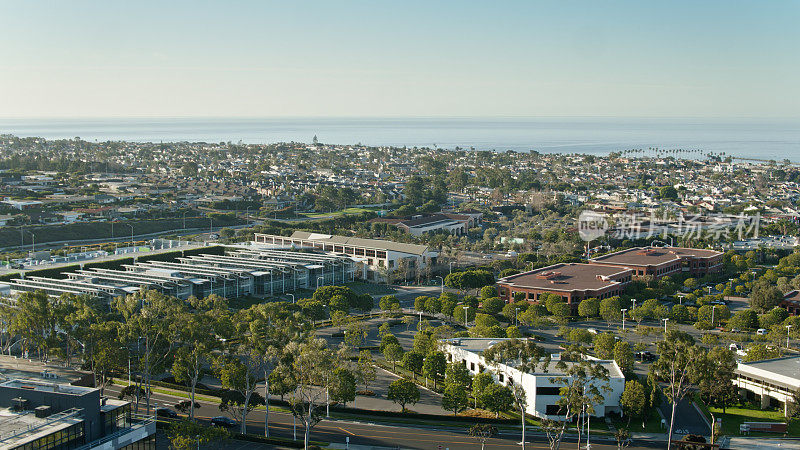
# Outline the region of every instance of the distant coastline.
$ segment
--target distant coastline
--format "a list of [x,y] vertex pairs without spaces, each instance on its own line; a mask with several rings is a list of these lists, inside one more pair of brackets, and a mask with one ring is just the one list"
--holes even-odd
[[686,158],[700,158],[709,153],[726,155],[744,159],[800,162],[800,121],[757,119],[710,119],[520,118],[257,118],[248,119],[178,118],[60,119],[20,119],[0,118],[0,134],[57,139],[81,138],[88,141],[173,142],[177,141],[264,144],[280,142],[310,142],[315,135],[324,143],[347,145],[363,144],[371,146],[420,147],[552,153],[605,155],[611,152],[639,149],[652,156],[656,152],[646,152],[648,148],[692,150],[679,156]]

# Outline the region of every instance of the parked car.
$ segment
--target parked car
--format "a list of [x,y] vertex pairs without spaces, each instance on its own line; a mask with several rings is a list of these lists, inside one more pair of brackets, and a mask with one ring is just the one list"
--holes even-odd
[[237,426],[237,421],[231,418],[224,416],[216,416],[211,419],[211,425],[226,428],[232,428]]
[[178,413],[175,411],[171,409],[167,408],[157,408],[155,411],[157,417],[162,417],[174,419],[174,418],[178,418]]
[[767,330],[762,328],[759,328],[756,332],[757,335],[765,335],[767,332]]
[[642,362],[653,361],[656,359],[654,354],[649,351],[640,351],[635,354],[636,358]]

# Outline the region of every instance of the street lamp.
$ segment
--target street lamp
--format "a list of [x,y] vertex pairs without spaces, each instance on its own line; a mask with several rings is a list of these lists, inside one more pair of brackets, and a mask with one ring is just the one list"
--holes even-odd
[[452,273],[452,268],[453,262],[451,262],[453,261],[449,262],[449,273]]
[[712,327],[714,326],[715,322],[715,309],[717,306],[718,305],[713,305],[712,308]]
[[792,327],[792,325],[786,325],[787,331],[787,349],[791,348],[790,347],[790,330]]
[[468,310],[471,308],[468,306],[464,306],[465,316],[465,328],[468,328]]
[[437,278],[441,279],[441,293],[443,293],[444,284],[444,280],[442,276],[438,276],[434,277]]
[[134,244],[134,229],[133,225],[129,223],[126,223],[124,224],[131,228],[131,245],[133,248]]
[[517,317],[520,310],[521,309],[517,307],[516,309],[515,307],[515,326],[518,326],[518,319]]
[[252,206],[248,206],[246,209],[245,220],[246,218],[246,223],[249,227],[249,211],[251,207]]
[[316,282],[317,280],[317,289],[319,289],[320,285],[320,280],[322,280],[322,284],[324,287],[324,276],[318,276]]
[[25,232],[30,234],[32,238],[32,252],[35,253],[35,234],[32,232],[28,230],[25,230]]
[[664,323],[664,333],[668,332],[667,331],[667,323],[669,320],[669,318],[663,318],[662,320]]
[[293,305],[295,302],[295,298],[294,294],[288,293],[287,295],[291,297]]
[[625,314],[627,310],[627,308],[623,308],[622,310],[621,308],[622,316],[622,330],[624,333],[625,329]]

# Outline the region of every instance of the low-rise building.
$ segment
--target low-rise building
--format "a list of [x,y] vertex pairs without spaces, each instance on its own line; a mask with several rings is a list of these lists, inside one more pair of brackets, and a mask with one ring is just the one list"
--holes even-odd
[[109,450],[126,448],[155,449],[156,422],[153,417],[145,417],[132,414],[130,402],[101,397],[99,389],[78,386],[44,380],[14,378],[0,384],[0,449],[54,449],[91,448],[101,450]]
[[526,301],[537,302],[543,293],[559,295],[568,304],[575,308],[581,300],[588,298],[596,298],[601,299],[622,294],[625,287],[632,279],[633,273],[631,269],[614,266],[606,266],[578,263],[565,263],[550,266],[502,278],[497,281],[499,297],[508,302],[514,300],[515,294],[523,294]]
[[636,247],[596,257],[589,260],[590,264],[627,268],[633,270],[636,277],[651,276],[656,278],[683,273],[688,273],[692,276],[701,277],[708,274],[721,273],[723,266],[722,259],[724,254],[716,250],[675,247]]
[[791,356],[751,362],[738,362],[733,383],[739,388],[740,393],[744,398],[759,400],[762,410],[771,407],[783,407],[786,412],[787,404],[792,402],[794,393],[800,390],[800,356]]
[[[569,377],[559,366],[559,355],[552,355],[546,367],[539,368],[534,372],[522,372],[512,364],[490,364],[483,358],[483,352],[492,346],[507,339],[475,338],[454,338],[441,341],[449,362],[462,363],[473,375],[487,371],[491,373],[496,382],[507,385],[517,384],[523,387],[527,399],[526,413],[544,419],[563,420],[565,415],[557,403],[560,397],[560,388],[565,385],[558,378],[569,381]],[[594,417],[602,417],[613,412],[620,413],[619,399],[624,389],[625,379],[619,366],[612,360],[593,360],[607,370],[609,376],[608,385],[609,390],[603,393],[603,403],[593,405]],[[571,362],[563,362],[567,365],[575,364]]]
[[790,315],[800,315],[800,291],[794,290],[785,294],[783,299],[779,305],[784,308],[788,311]]
[[358,262],[357,276],[367,281],[374,282],[380,282],[385,281],[394,274],[402,278],[411,278],[417,271],[429,269],[437,263],[438,252],[430,250],[427,246],[423,245],[404,243],[378,239],[369,239],[296,231],[290,237],[255,233],[254,242],[276,248],[309,248],[334,254],[345,255],[352,258]]

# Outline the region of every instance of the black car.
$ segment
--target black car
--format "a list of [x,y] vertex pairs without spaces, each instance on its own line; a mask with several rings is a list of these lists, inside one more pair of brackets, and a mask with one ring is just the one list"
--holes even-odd
[[640,351],[635,354],[636,358],[639,360],[643,362],[653,361],[656,359],[654,354],[648,351]]
[[211,419],[211,425],[226,428],[232,428],[237,426],[237,421],[231,418],[224,416],[216,416]]
[[155,410],[156,416],[161,417],[170,418],[175,419],[173,418],[178,418],[178,413],[175,411],[171,409],[167,408],[158,408]]

